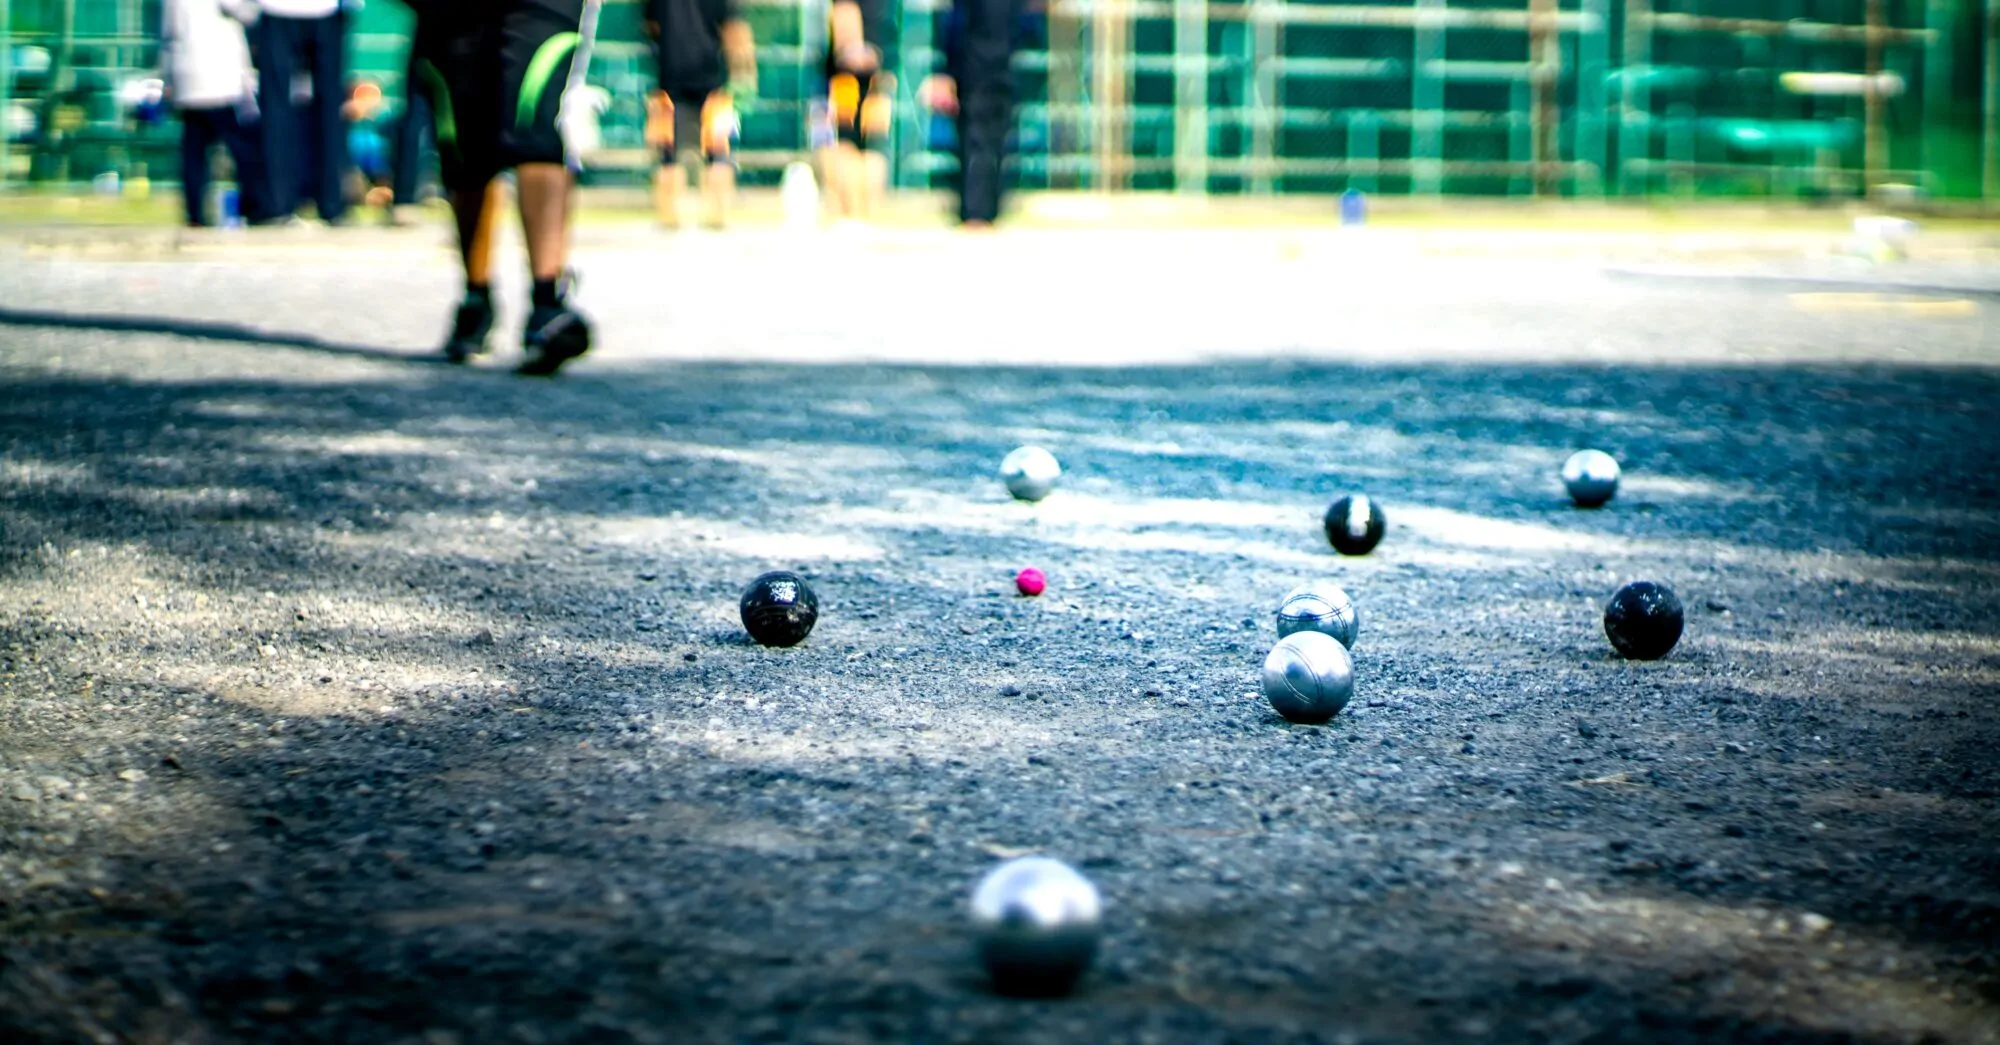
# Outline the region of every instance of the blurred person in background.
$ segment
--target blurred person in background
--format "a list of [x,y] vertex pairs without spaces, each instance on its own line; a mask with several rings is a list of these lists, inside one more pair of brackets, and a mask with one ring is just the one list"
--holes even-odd
[[646,144],[661,150],[661,164],[654,174],[653,196],[657,218],[664,227],[675,228],[685,224],[682,200],[692,174],[705,201],[708,226],[718,228],[726,224],[737,181],[733,150],[741,131],[735,101],[754,95],[756,71],[753,34],[733,0],[647,0],[644,29],[655,45],[660,88],[647,96]]
[[319,218],[330,223],[341,221],[346,209],[347,142],[341,107],[346,96],[345,29],[347,20],[343,0],[256,0],[262,15],[256,22],[255,55],[260,81],[261,135],[266,174],[265,194],[273,219],[289,219],[308,195],[314,199]]
[[393,127],[388,103],[379,83],[372,79],[362,78],[354,83],[342,108],[343,117],[347,124],[347,149],[355,168],[351,174],[356,184],[345,193],[350,200],[357,200],[364,206],[382,208],[386,220],[393,222],[393,168],[390,144]]
[[809,137],[820,160],[821,174],[836,218],[864,222],[872,217],[886,188],[888,166],[885,151],[891,126],[895,88],[892,20],[887,0],[836,0],[830,6],[824,73],[826,80],[826,97],[811,108],[815,125]]
[[207,226],[226,215],[208,215],[212,150],[219,143],[227,149],[234,163],[241,213],[252,219],[262,216],[261,166],[253,136],[257,124],[256,81],[244,27],[257,21],[259,11],[255,0],[165,0],[162,12],[161,60],[166,96],[182,121],[181,176],[188,226]]
[[397,120],[391,160],[392,224],[405,224],[408,220],[407,209],[421,203],[427,152],[434,148],[434,115],[426,93],[420,90],[417,81],[418,72],[413,61],[406,72],[404,92],[404,110]]
[[591,335],[587,320],[571,306],[567,258],[576,157],[563,133],[564,110],[583,89],[601,0],[410,0],[418,19],[412,44],[413,90],[422,92],[435,117],[435,133],[444,182],[456,222],[466,285],[443,351],[448,360],[461,363],[485,351],[494,318],[490,278],[493,242],[504,197],[499,175],[513,170],[532,280],[531,308],[522,341],[526,356],[517,373],[551,376],[566,362],[589,351]]
[[956,119],[959,166],[960,223],[969,230],[989,229],[998,217],[1004,185],[1004,160],[1013,120],[1014,89],[1011,62],[1017,42],[1024,0],[953,0],[950,6],[939,13],[935,39],[944,56],[944,71],[930,78],[922,93],[929,108]]

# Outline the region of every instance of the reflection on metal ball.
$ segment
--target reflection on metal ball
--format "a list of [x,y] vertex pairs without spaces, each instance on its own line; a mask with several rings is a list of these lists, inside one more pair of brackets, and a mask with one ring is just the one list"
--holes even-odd
[[1339,586],[1326,582],[1310,582],[1293,589],[1283,598],[1276,614],[1276,627],[1280,638],[1302,631],[1317,631],[1335,638],[1343,646],[1351,649],[1358,635],[1358,611],[1349,597]]
[[1345,647],[1332,637],[1317,631],[1298,631],[1280,640],[1267,656],[1263,668],[1262,688],[1265,696],[1277,712],[1294,723],[1317,724],[1330,720],[1346,705],[1352,695],[1354,682],[1351,661]]
[[1056,486],[1061,474],[1060,464],[1052,453],[1038,446],[1029,445],[1018,448],[1005,456],[1000,467],[1000,475],[1012,495],[1019,500],[1038,501],[1046,497]]
[[1568,493],[1577,505],[1583,507],[1598,507],[1609,501],[1617,492],[1621,471],[1617,461],[1607,453],[1593,449],[1586,449],[1571,455],[1563,466],[1561,475]]
[[1048,857],[1023,857],[1003,862],[979,881],[972,898],[971,915],[978,938],[979,955],[997,990],[1007,994],[1048,996],[1068,992],[1094,959],[1100,932],[1101,899],[1095,886],[1067,864]]

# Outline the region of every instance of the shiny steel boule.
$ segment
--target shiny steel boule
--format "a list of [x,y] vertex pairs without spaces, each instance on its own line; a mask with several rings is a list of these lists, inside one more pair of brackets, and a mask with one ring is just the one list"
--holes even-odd
[[1352,696],[1354,682],[1351,661],[1345,647],[1332,637],[1317,631],[1298,631],[1280,640],[1267,656],[1263,666],[1262,689],[1266,698],[1277,712],[1290,721],[1308,724],[1319,724],[1330,720],[1343,708]]
[[1358,635],[1358,611],[1345,591],[1329,582],[1310,582],[1293,589],[1283,598],[1276,614],[1276,626],[1280,639],[1301,631],[1317,631],[1335,638],[1344,647],[1351,649]]
[[1061,474],[1061,468],[1055,456],[1043,447],[1030,445],[1020,447],[1006,455],[1000,466],[1000,475],[1012,495],[1017,499],[1034,502],[1045,498],[1056,486]]
[[1599,507],[1615,497],[1622,472],[1616,460],[1608,454],[1594,449],[1586,449],[1571,455],[1563,466],[1561,475],[1568,493],[1577,505],[1583,507]]
[[977,885],[971,901],[971,915],[978,938],[979,955],[997,990],[1006,994],[1047,995],[1067,993],[1090,964],[1097,949],[1100,930],[1101,899],[1095,886],[1067,864],[1052,858],[1033,856],[1009,860],[992,869]]

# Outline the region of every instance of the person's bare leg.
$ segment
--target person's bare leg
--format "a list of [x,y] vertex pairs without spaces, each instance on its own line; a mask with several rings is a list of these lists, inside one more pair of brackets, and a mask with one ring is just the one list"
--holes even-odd
[[681,227],[681,202],[685,187],[685,176],[680,163],[662,163],[655,171],[653,178],[653,197],[657,221],[663,227],[673,229]]
[[560,163],[532,163],[519,165],[516,170],[521,215],[532,277],[537,281],[552,281],[561,278],[567,262],[569,214],[572,177],[566,166]]
[[450,202],[456,222],[463,271],[467,286],[480,287],[489,285],[494,241],[497,229],[498,217],[504,209],[505,187],[497,178],[477,188],[459,190],[450,194]]
[[888,164],[886,155],[873,149],[860,153],[860,168],[862,219],[869,221],[874,220],[885,195],[888,176]]
[[830,218],[837,219],[847,216],[842,212],[843,196],[841,185],[841,149],[837,146],[816,150],[816,159],[819,170],[819,181]]
[[444,355],[452,362],[462,362],[485,351],[493,319],[490,285],[493,252],[499,216],[505,209],[504,187],[497,178],[484,185],[452,192],[450,199],[457,228],[466,289],[444,347]]
[[574,193],[572,175],[564,164],[543,162],[523,164],[516,168],[520,211],[526,239],[533,285],[528,325],[523,341],[527,356],[515,372],[535,376],[552,376],[569,360],[589,351],[591,339],[589,324],[570,304],[562,280],[566,270]]
[[730,162],[716,162],[708,165],[703,173],[703,190],[708,209],[708,222],[711,228],[720,229],[726,227],[732,211],[736,187],[736,169]]
[[841,142],[836,148],[835,165],[840,171],[839,179],[835,189],[840,199],[839,208],[843,219],[863,220],[867,217],[865,206],[866,187],[864,165],[861,150],[849,142]]

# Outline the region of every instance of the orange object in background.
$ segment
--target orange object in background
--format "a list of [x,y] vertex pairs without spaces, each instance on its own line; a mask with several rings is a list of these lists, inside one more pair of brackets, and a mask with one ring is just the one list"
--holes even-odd
[[843,72],[829,78],[828,95],[837,125],[853,125],[857,118],[860,101],[860,84],[855,76]]

